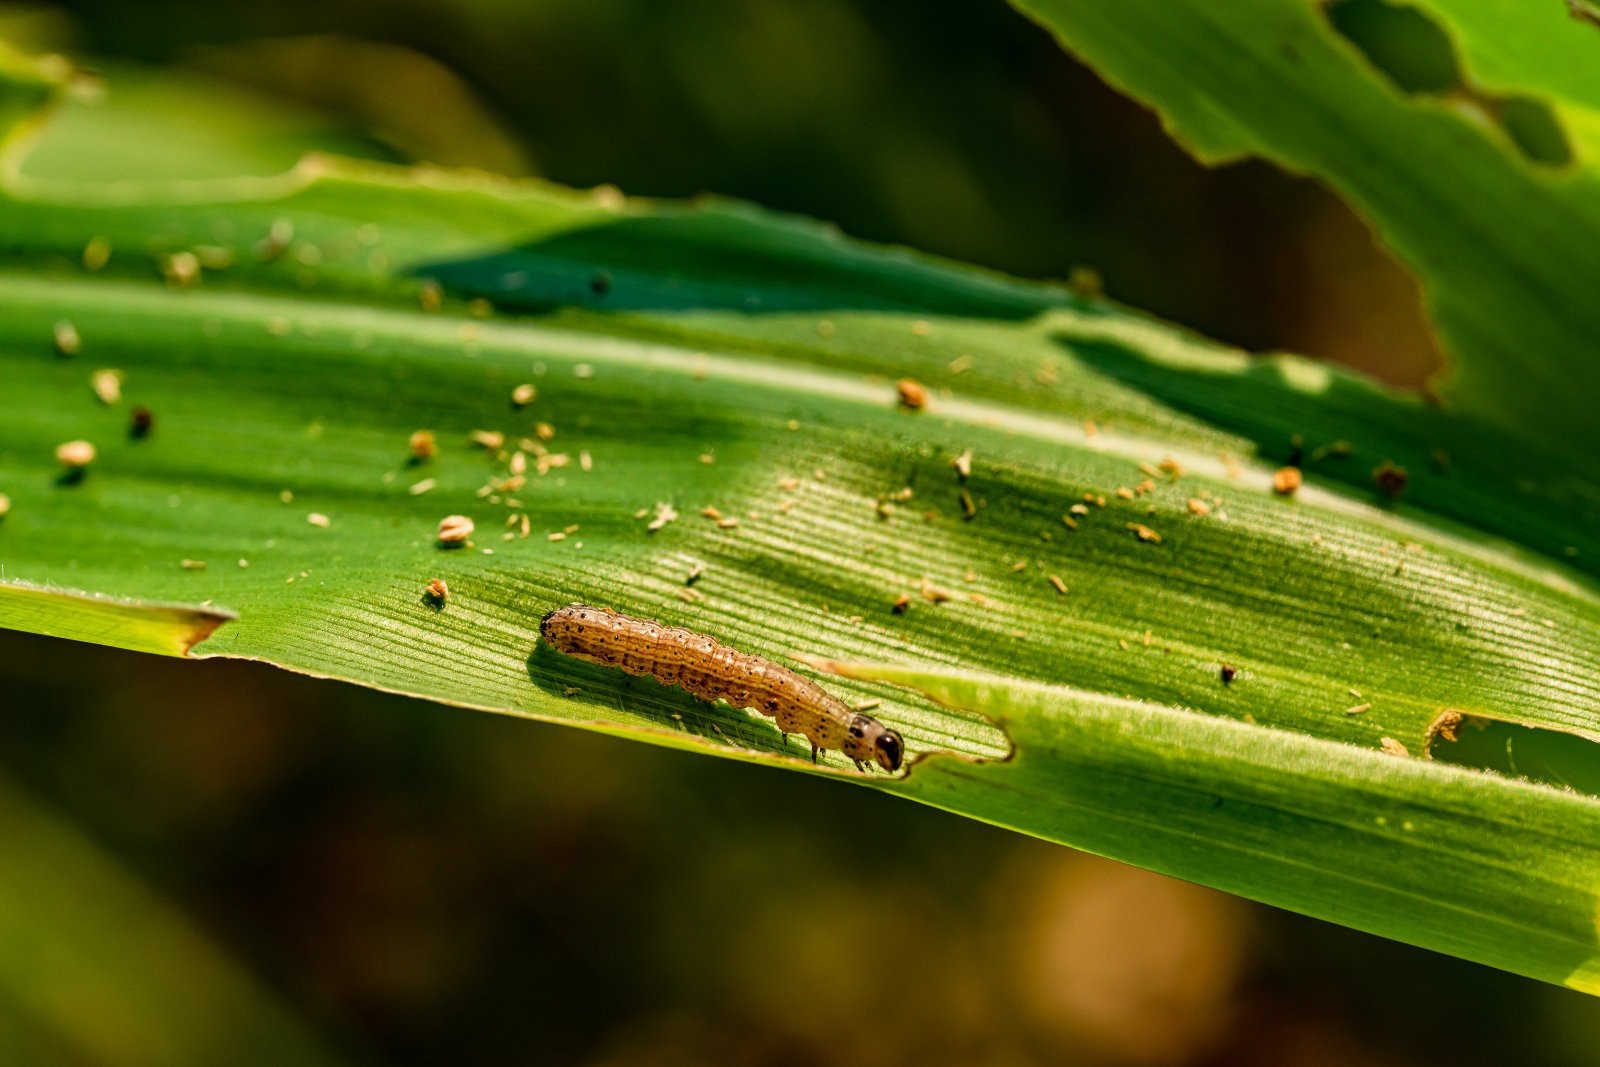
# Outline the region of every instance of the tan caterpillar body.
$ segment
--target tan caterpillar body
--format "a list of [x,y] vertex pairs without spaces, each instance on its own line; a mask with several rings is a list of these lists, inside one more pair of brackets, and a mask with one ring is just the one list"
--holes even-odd
[[775,719],[782,734],[801,733],[811,741],[813,761],[819,749],[838,749],[860,766],[868,759],[889,771],[899,770],[904,752],[901,736],[870,716],[856,712],[814,682],[779,664],[729,648],[705,634],[576,603],[544,615],[540,625],[541,636],[553,649],[576,658],[621,669],[634,676],[651,676],[663,684],[679,686],[703,700],[725,699],[734,707],[755,709]]

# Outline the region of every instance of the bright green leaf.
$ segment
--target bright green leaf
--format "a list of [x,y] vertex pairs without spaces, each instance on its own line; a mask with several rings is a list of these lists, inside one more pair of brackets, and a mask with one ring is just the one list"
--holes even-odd
[[[248,658],[444,702],[577,725],[748,760],[810,768],[798,738],[785,747],[770,721],[562,657],[536,641],[539,616],[574,599],[689,626],[766,657],[914,663],[953,681],[933,682],[910,669],[827,684],[902,731],[917,762],[906,779],[857,776],[833,753],[822,772],[1517,971],[1592,989],[1594,891],[1551,842],[1593,834],[1593,797],[1422,761],[1428,728],[1442,710],[1600,739],[1600,598],[1594,594],[1596,479],[1577,459],[1299,359],[1256,361],[1099,300],[845,240],[820,226],[717,201],[691,207],[315,157],[284,177],[145,188],[12,189],[0,202],[0,375],[10,386],[0,432],[0,553],[7,581],[236,611],[195,653]],[[1292,500],[1270,492],[1272,466],[1299,434],[1310,483]],[[64,633],[53,609],[6,592],[5,625]],[[452,513],[475,520],[471,547],[438,547],[435,524]],[[1399,502],[1380,498],[1370,472],[1387,459],[1410,472]],[[80,438],[98,449],[84,473],[66,478],[53,449]],[[926,411],[900,410],[894,381],[907,376],[931,389]],[[58,356],[53,338],[66,321],[81,340],[74,355]],[[407,438],[434,431],[438,454],[416,461]],[[96,370],[117,372],[114,402],[90,389]],[[1432,910],[1413,891],[1439,860]],[[149,434],[130,434],[131,406],[153,413]],[[442,607],[422,595],[434,577],[450,586]],[[906,692],[888,681],[919,682],[940,700]],[[1384,737],[1403,743],[1411,759],[1383,754]],[[473,430],[506,434],[484,448]]]

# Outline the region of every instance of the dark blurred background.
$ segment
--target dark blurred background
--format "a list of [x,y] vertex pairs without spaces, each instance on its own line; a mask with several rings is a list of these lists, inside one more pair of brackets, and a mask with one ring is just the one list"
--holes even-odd
[[[241,663],[179,663],[0,632],[0,770],[35,804],[186,915],[211,947],[242,962],[274,997],[348,1062],[606,1064],[1585,1064],[1600,1044],[1600,1001],[1285,914],[847,786],[369,692]],[[999,0],[390,2],[284,0],[271,4],[89,0],[49,7],[0,7],[0,35],[128,72],[146,67],[229,91],[289,102],[325,129],[319,143],[394,159],[424,159],[656,195],[728,194],[838,222],[846,231],[1040,278],[1094,266],[1112,296],[1248,348],[1308,351],[1414,385],[1438,364],[1413,285],[1360,221],[1318,185],[1251,162],[1209,171],[1189,160],[1145,110],[1117,96]],[[18,991],[0,988],[0,1044],[19,1034],[67,1062],[109,1062],[88,1032],[111,1006],[79,989]],[[0,894],[0,907],[49,909],[37,899]],[[108,127],[106,166],[122,166]]]

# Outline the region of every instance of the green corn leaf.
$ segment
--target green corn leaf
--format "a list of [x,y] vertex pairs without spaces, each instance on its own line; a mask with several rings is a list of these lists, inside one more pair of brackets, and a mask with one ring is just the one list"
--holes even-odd
[[[683,205],[316,156],[279,178],[74,184],[14,178],[0,199],[0,487],[11,503],[0,523],[0,624],[131,647],[253,659],[378,688],[840,778],[1515,971],[1595,991],[1595,889],[1584,881],[1599,801],[1551,775],[1536,783],[1445,764],[1457,744],[1433,725],[1443,712],[1567,738],[1586,760],[1600,729],[1600,602],[1594,593],[1596,478],[1577,458],[1465,413],[1431,408],[1341,372],[1291,358],[1255,360],[1094,297],[849,241],[821,226],[717,200]],[[813,770],[800,738],[784,743],[769,720],[558,655],[536,638],[541,615],[574,600],[687,626],[805,671],[810,661],[896,665],[823,682],[902,732],[914,762],[905,778],[859,774],[835,752]],[[1272,492],[1273,467],[1298,450],[1308,484],[1292,497]],[[449,514],[474,520],[470,546],[440,547],[435,528]],[[88,467],[66,471],[54,453],[69,440],[96,447]],[[900,378],[927,388],[921,411],[900,402]],[[431,430],[435,454],[415,457],[410,438]]]

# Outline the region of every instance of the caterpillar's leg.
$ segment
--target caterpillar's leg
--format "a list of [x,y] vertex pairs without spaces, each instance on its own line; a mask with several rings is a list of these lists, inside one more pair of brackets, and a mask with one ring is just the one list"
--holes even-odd
[[818,762],[818,758],[819,746],[814,742],[811,749],[811,756],[814,764]]

